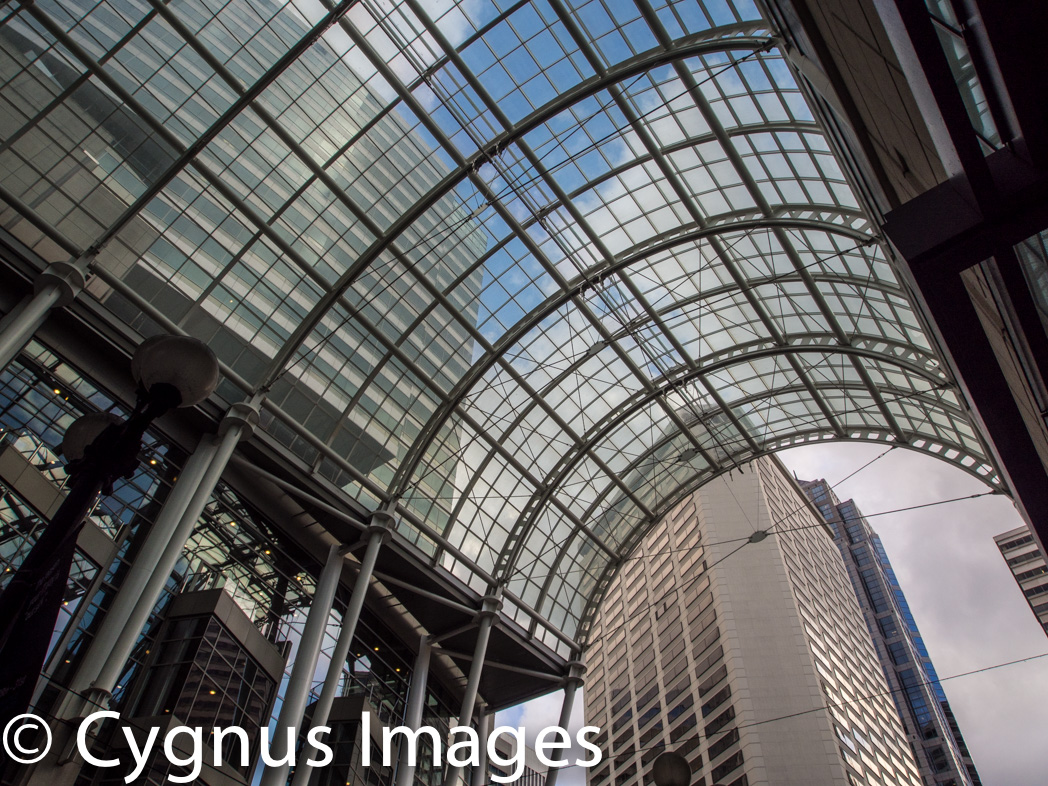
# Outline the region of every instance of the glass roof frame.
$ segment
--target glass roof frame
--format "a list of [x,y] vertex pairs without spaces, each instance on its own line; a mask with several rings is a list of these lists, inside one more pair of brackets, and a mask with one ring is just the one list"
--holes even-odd
[[[267,363],[245,375],[225,356],[227,376],[248,393],[277,396],[266,406],[311,445],[317,471],[331,461],[365,502],[401,501],[406,536],[432,552],[431,561],[474,581],[502,583],[532,632],[551,642],[581,640],[609,574],[673,499],[750,459],[787,445],[827,438],[890,442],[939,455],[994,486],[1001,484],[856,197],[852,173],[841,171],[822,126],[770,27],[748,0],[718,4],[548,0],[444,2],[427,12],[417,0],[265,3],[244,17],[238,2],[170,4],[51,0],[11,8],[0,29],[19,19],[20,79],[44,56],[20,40],[53,40],[43,71],[62,88],[0,142],[0,157],[10,156],[98,83],[123,108],[145,139],[110,171],[109,190],[127,186],[121,209],[84,213],[81,241],[12,190],[0,189],[12,211],[66,249],[87,248],[99,279],[169,328],[193,332],[191,317],[153,304],[111,259],[143,221],[176,249],[241,243],[200,282],[150,248],[148,268],[213,316],[228,299],[227,326],[272,351]],[[192,61],[197,87],[168,86],[172,108],[162,109],[149,85],[165,66],[141,80],[120,58],[161,53]],[[352,426],[393,459],[363,470],[335,447]],[[341,67],[358,75],[357,118],[343,117],[326,76]],[[306,206],[338,236],[325,252],[288,228],[308,221]],[[338,404],[342,417],[291,411],[304,390]],[[150,143],[157,149],[161,171],[127,173]],[[544,364],[534,356],[559,328],[568,338]],[[382,161],[347,169],[348,156],[367,145]],[[23,168],[60,196],[62,185],[30,160]],[[207,88],[209,123],[186,110]],[[105,29],[116,6],[126,15],[124,35]],[[294,103],[313,89],[327,97],[309,104],[317,119]],[[175,206],[182,224],[162,224],[158,210]],[[546,74],[561,65],[574,72],[562,85]],[[520,96],[500,95],[496,68]],[[230,19],[250,33],[243,41],[229,33]],[[94,131],[111,135],[115,110]],[[25,99],[6,77],[0,93]],[[561,564],[584,578],[564,582]],[[379,194],[369,210],[360,199],[368,191]]]

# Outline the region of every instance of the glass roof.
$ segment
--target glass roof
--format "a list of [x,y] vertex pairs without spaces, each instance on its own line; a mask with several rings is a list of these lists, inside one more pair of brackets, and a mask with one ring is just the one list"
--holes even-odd
[[672,1],[344,0],[38,0],[0,8],[0,223],[44,261],[92,254],[91,298],[144,335],[176,329],[209,341],[227,368],[223,399],[265,394],[264,427],[321,475],[370,507],[398,500],[404,536],[479,590],[492,580],[506,585],[508,611],[552,646],[585,638],[594,604],[620,560],[668,507],[708,479],[763,453],[814,440],[853,439],[902,444],[939,455],[994,484],[999,482],[884,250],[768,23],[749,0]]

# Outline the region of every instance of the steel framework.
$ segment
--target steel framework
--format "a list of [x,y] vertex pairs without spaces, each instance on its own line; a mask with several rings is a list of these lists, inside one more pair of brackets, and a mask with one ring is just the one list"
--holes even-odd
[[395,501],[404,515],[400,534],[472,585],[504,584],[507,612],[556,649],[584,639],[595,602],[618,564],[662,513],[701,484],[762,454],[815,439],[855,439],[900,445],[936,455],[996,486],[1001,483],[860,199],[856,173],[844,170],[771,26],[752,2],[569,2],[317,0],[35,1],[0,9],[0,191],[3,228],[45,262],[92,254],[90,295],[100,310],[132,305],[143,313],[139,331],[178,330],[210,340],[241,393],[265,396],[268,430],[368,507]]

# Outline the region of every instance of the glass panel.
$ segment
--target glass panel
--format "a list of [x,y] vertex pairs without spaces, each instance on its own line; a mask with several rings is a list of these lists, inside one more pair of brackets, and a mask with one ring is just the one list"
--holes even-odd
[[1048,332],[1048,230],[1032,237],[1016,246],[1016,251],[1027,283],[1029,287],[1046,332]]
[[[96,277],[88,297],[144,337],[171,325],[207,341],[234,373],[219,391],[227,400],[265,391],[262,428],[291,455],[367,508],[398,498],[403,508],[400,534],[465,582],[480,586],[480,570],[509,580],[512,592],[570,635],[588,628],[584,617],[614,555],[629,551],[666,506],[719,471],[767,450],[824,438],[909,440],[992,481],[994,477],[849,179],[752,1],[680,2],[359,2],[279,71],[273,67],[325,17],[327,5],[301,0],[191,0],[155,9],[150,4],[62,0],[10,8],[0,27],[0,179],[18,202],[0,208],[0,227],[45,259],[60,259],[109,237],[94,263],[113,287]],[[948,5],[933,6],[977,129],[994,145],[996,137]],[[1026,264],[1033,283],[1043,279],[1043,242]],[[239,578],[230,589],[247,608],[255,602]],[[256,100],[231,112],[242,92],[258,85]],[[62,35],[39,23],[35,13],[49,13]],[[442,536],[460,552],[452,557],[437,545]]]
[[1002,143],[999,133],[988,106],[984,89],[973,64],[970,49],[964,37],[963,29],[952,6],[952,0],[925,0],[935,24],[935,29],[946,56],[972,125],[987,153],[1000,148]]

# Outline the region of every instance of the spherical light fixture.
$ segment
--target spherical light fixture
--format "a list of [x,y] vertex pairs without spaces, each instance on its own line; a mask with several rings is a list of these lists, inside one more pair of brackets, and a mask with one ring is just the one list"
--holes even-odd
[[70,462],[83,459],[87,448],[108,426],[122,423],[121,419],[112,413],[104,413],[100,412],[85,415],[79,418],[70,425],[66,431],[61,446],[62,455]]
[[198,339],[180,336],[156,336],[147,340],[138,348],[132,360],[132,374],[136,382],[150,395],[177,398],[176,407],[191,407],[207,399],[217,386],[220,372],[216,356],[208,346]]
[[160,334],[145,339],[136,349],[131,358],[131,373],[132,377],[135,381],[140,383],[142,376],[142,372],[141,368],[143,360],[150,356],[155,346],[168,340],[172,336],[165,334]]
[[655,786],[690,786],[692,778],[692,771],[687,759],[678,753],[666,751],[662,753],[653,761],[652,774]]

